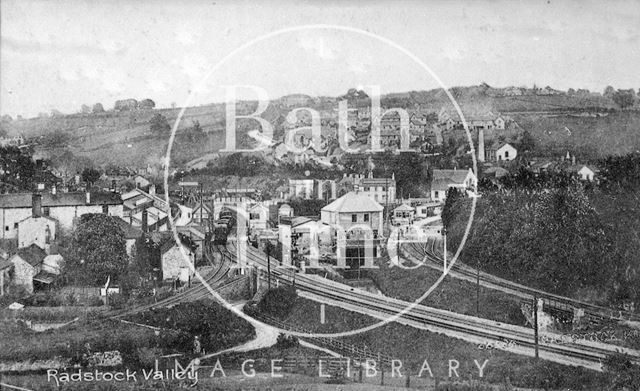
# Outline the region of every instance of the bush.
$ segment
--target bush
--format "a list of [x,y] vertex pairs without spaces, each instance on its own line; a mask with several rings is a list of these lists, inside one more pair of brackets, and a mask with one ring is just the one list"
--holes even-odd
[[20,301],[23,304],[27,306],[46,307],[55,307],[60,306],[64,304],[64,300],[58,295],[48,292],[38,292]]
[[105,305],[104,304],[104,302],[102,298],[98,296],[93,296],[89,298],[86,303],[88,307],[89,306],[96,307]]
[[297,295],[294,288],[289,286],[285,286],[269,290],[267,293],[258,305],[258,310],[262,313],[281,319],[285,319],[289,314],[295,302]]
[[121,309],[125,308],[127,302],[126,298],[122,295],[118,293],[112,293],[108,295],[108,303],[111,308],[116,309]]
[[276,347],[282,349],[287,349],[297,347],[299,344],[298,338],[292,335],[288,335],[283,333],[280,333],[277,338]]

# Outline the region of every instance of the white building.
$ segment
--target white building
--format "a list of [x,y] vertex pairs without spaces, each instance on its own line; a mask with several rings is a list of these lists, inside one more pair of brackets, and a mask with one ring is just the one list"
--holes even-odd
[[498,162],[503,161],[510,161],[516,158],[517,154],[517,149],[511,145],[507,143],[503,143],[501,144],[495,145],[490,149],[489,154],[489,160],[493,160]]
[[252,231],[257,230],[263,230],[267,228],[269,217],[269,208],[265,205],[261,203],[258,203],[248,208],[249,220],[249,227]]
[[343,268],[348,266],[352,269],[363,267],[373,267],[373,261],[379,254],[379,239],[383,231],[383,206],[365,194],[357,192],[350,192],[321,209],[321,222],[331,227],[331,234],[337,243],[337,266]]
[[58,222],[58,228],[65,230],[71,229],[78,218],[87,213],[104,214],[119,217],[123,217],[123,203],[119,194],[108,192],[64,193],[17,193],[0,195],[0,223],[2,224],[0,238],[5,239],[16,239],[18,235],[18,227],[20,222],[34,215],[34,209],[40,210],[40,215],[51,218]]
[[443,170],[434,169],[433,171],[431,187],[431,201],[444,202],[446,198],[446,192],[451,188],[457,188],[463,192],[470,191],[475,191],[477,188],[477,178],[470,167],[468,170],[447,169]]

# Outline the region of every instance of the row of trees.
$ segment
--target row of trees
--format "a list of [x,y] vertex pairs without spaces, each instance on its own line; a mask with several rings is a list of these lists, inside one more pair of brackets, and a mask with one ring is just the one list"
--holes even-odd
[[[472,231],[463,251],[463,258],[466,263],[479,266],[486,271],[523,284],[564,295],[575,295],[583,290],[591,290],[595,293],[613,293],[616,270],[626,267],[626,261],[612,254],[614,234],[601,221],[598,214],[580,184],[573,184],[563,188],[550,189],[545,192],[517,193],[506,194],[496,193],[486,193],[478,201]],[[448,198],[443,217],[453,248],[459,246],[470,211],[470,200],[451,193]]]
[[[602,162],[601,185],[584,184],[567,174],[562,172],[533,176],[524,169],[502,181],[512,191],[500,192],[481,184],[483,197],[479,198],[471,233],[463,251],[463,258],[465,262],[506,278],[560,294],[573,295],[590,291],[595,294],[604,294],[611,302],[640,301],[640,267],[636,255],[640,250],[640,238],[637,234],[637,222],[640,217],[637,205],[640,188],[640,154],[609,158]],[[444,224],[449,232],[452,245],[458,247],[470,212],[470,201],[454,190],[449,192],[442,216]]]

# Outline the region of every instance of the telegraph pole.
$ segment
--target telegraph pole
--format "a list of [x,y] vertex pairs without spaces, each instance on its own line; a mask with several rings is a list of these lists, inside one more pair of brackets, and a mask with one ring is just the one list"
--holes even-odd
[[533,308],[534,310],[534,327],[535,349],[535,358],[538,359],[539,357],[539,340],[538,319],[538,311],[537,304],[538,300],[536,295],[535,294],[533,298],[534,302]]
[[480,283],[479,274],[479,259],[477,259],[477,263],[476,268],[477,268],[476,273],[476,313],[479,318],[479,281]]
[[267,263],[268,283],[268,291],[272,290],[271,289],[271,276],[270,257],[270,245],[267,245],[266,249],[267,259]]
[[444,271],[446,274],[447,266],[447,244],[446,237],[447,231],[446,227],[443,226],[444,245],[444,252],[443,256],[444,264]]

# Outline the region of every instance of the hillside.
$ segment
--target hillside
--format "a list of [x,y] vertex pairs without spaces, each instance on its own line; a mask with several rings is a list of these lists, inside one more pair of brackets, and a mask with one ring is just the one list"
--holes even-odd
[[[598,94],[584,93],[580,95],[555,92],[550,95],[543,95],[543,90],[517,89],[523,95],[509,96],[509,89],[497,89],[484,85],[469,87],[454,87],[450,90],[465,113],[501,112],[512,116],[523,129],[528,129],[550,153],[575,148],[579,152],[587,152],[592,155],[628,152],[639,148],[637,133],[639,122],[636,112],[615,113],[602,118],[572,117],[571,113],[586,112],[608,113],[617,106],[613,101]],[[180,112],[180,108],[126,111],[112,111],[96,114],[77,114],[35,118],[23,120],[2,121],[2,130],[9,135],[23,135],[26,139],[36,140],[36,152],[39,157],[54,158],[68,152],[79,158],[86,158],[98,167],[112,164],[131,167],[159,166],[167,147],[168,134],[159,135],[150,133],[149,124],[153,115],[161,113],[172,125]],[[224,146],[224,107],[221,103],[187,108],[180,122],[177,140],[173,147],[172,164],[178,166],[207,154],[215,152]],[[339,98],[325,97],[300,99],[296,94],[272,101],[262,116],[274,125],[276,138],[282,137],[284,118],[295,107],[306,104],[321,112],[322,119],[336,116],[338,99],[347,97],[354,106],[367,106],[367,95],[354,98],[347,94]],[[388,94],[381,98],[383,107],[401,107],[413,112],[438,113],[442,108],[453,110],[447,95],[442,89]],[[257,124],[249,120],[238,120],[237,142],[239,147],[249,145],[245,132],[256,128]],[[180,136],[180,133],[190,129],[197,120],[206,136],[195,140]],[[237,104],[238,114],[247,114],[254,111],[257,102],[244,101]],[[55,144],[43,136],[62,135]],[[565,127],[572,129],[572,135],[565,131]]]

